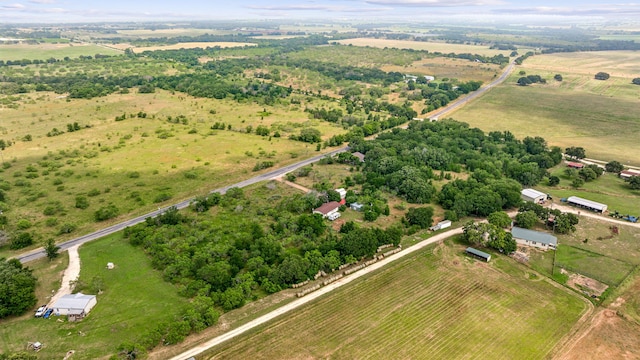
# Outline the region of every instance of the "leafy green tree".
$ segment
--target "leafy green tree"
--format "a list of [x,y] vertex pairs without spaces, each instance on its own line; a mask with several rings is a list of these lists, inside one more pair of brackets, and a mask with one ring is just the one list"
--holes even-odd
[[602,72],[598,72],[594,77],[595,79],[600,80],[605,80],[609,79],[610,75],[608,73]]
[[111,204],[100,207],[94,214],[94,217],[96,221],[102,221],[110,219],[115,217],[119,215],[119,210],[114,204]]
[[501,252],[507,254],[514,252],[517,248],[516,242],[511,233],[510,233],[496,227],[490,231],[488,246]]
[[579,218],[575,214],[569,213],[563,213],[556,216],[553,229],[555,233],[565,234],[576,231],[575,225],[579,224]]
[[532,84],[532,81],[527,77],[521,77],[517,80],[517,84],[521,86],[526,86]]
[[632,176],[629,180],[628,182],[631,189],[636,190],[640,190],[640,176]]
[[586,167],[583,168],[579,170],[579,175],[584,181],[588,182],[594,180],[598,177],[596,173],[593,169]]
[[25,232],[21,232],[11,239],[10,248],[10,249],[15,250],[24,248],[29,246],[33,244],[33,237],[31,233]]
[[14,259],[8,260],[0,257],[0,319],[9,316],[16,315],[20,315],[35,305],[37,300],[35,294],[36,279],[29,268],[24,267],[18,260]]
[[427,228],[431,226],[433,222],[433,218],[434,210],[432,207],[420,207],[418,208],[410,208],[405,215],[406,220],[409,225],[416,225],[423,229]]
[[639,85],[640,85],[640,77],[632,79],[632,84]]
[[605,165],[605,170],[608,172],[615,173],[619,173],[624,170],[624,168],[623,164],[617,161],[614,160],[609,162]]
[[502,211],[497,211],[499,212],[494,212],[489,215],[487,219],[490,224],[494,225],[499,228],[506,228],[510,226],[512,221],[508,214],[506,212]]
[[555,75],[554,76],[554,80],[559,81],[559,82],[563,81],[563,79],[562,75],[558,74],[557,74]]
[[60,247],[56,245],[55,241],[53,238],[49,238],[46,242],[44,248],[46,255],[49,260],[53,260],[54,259],[59,255],[58,251],[60,250]]
[[524,228],[529,229],[533,228],[538,222],[539,220],[538,215],[533,211],[526,211],[524,212],[520,212],[516,215],[515,220],[516,224],[520,227]]
[[569,156],[574,159],[582,159],[586,157],[586,152],[584,148],[580,147],[573,147],[573,146],[565,149],[565,154]]
[[574,178],[571,184],[573,186],[571,187],[578,188],[582,186],[583,186],[585,181],[581,178],[575,178],[575,180]]
[[548,182],[549,186],[557,186],[560,182],[560,178],[557,176],[553,175],[548,178]]

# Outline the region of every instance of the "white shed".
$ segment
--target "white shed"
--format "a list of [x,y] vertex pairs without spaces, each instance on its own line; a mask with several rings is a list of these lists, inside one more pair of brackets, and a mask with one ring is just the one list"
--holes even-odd
[[537,204],[542,202],[547,199],[547,195],[546,194],[536,190],[528,188],[529,189],[523,189],[521,192],[521,198],[525,201],[532,202]]
[[449,220],[444,220],[429,228],[429,230],[434,231],[435,231],[450,227],[452,224],[453,223]]
[[55,314],[58,315],[75,315],[82,314],[83,316],[89,313],[92,308],[97,304],[97,299],[95,295],[87,295],[80,293],[75,294],[64,295],[54,303],[52,307]]

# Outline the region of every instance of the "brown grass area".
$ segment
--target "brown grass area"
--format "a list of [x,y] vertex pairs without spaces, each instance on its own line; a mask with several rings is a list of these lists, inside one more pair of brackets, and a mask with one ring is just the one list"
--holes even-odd
[[494,75],[501,71],[499,66],[494,64],[487,64],[472,62],[464,59],[446,58],[438,57],[436,58],[429,58],[417,61],[408,66],[400,66],[390,65],[382,66],[381,70],[389,72],[398,72],[419,75],[430,75],[434,76],[439,80],[444,78],[457,79],[461,81],[480,80],[484,82],[488,82],[493,79]]
[[453,53],[469,53],[487,56],[493,56],[499,54],[509,55],[507,52],[495,49],[491,49],[487,46],[443,43],[437,42],[425,42],[415,41],[395,40],[364,38],[355,38],[336,41],[339,43],[344,45],[365,46],[384,48],[414,49],[415,50],[426,50],[430,52]]

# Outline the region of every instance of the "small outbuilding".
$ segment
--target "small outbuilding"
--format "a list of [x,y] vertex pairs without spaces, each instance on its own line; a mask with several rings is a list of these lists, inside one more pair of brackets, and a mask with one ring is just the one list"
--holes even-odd
[[525,189],[521,190],[521,197],[524,201],[531,202],[538,204],[543,202],[547,199],[547,195],[546,194],[541,192],[534,189],[528,188],[529,189]]
[[359,152],[356,152],[352,153],[352,155],[358,158],[360,162],[364,162],[365,160],[365,155],[363,153]]
[[584,164],[577,162],[566,162],[568,168],[582,169],[584,166]]
[[323,218],[327,218],[333,214],[338,213],[340,205],[340,203],[335,201],[331,201],[331,202],[326,203],[319,207],[314,210],[313,211],[314,214],[319,214],[323,216]]
[[624,170],[619,173],[619,177],[625,179],[625,180],[635,176],[640,176],[640,170],[626,169],[628,170]]
[[546,233],[522,228],[518,227],[513,227],[511,231],[513,237],[516,241],[516,243],[527,246],[531,246],[545,250],[557,248],[557,238],[550,234]]
[[482,251],[476,249],[471,247],[467,247],[465,251],[467,254],[478,259],[482,260],[486,262],[489,262],[491,258],[491,255]]
[[449,220],[444,220],[431,227],[428,230],[435,231],[447,228],[451,226],[452,224],[453,223]]
[[362,211],[364,207],[364,205],[360,203],[356,202],[350,204],[350,208],[355,211]]
[[69,316],[69,320],[72,321],[81,319],[85,317],[97,303],[97,299],[95,295],[87,295],[80,293],[75,294],[64,295],[54,303],[52,307],[55,314],[58,315],[65,315]]
[[567,203],[571,205],[589,210],[596,212],[603,213],[607,211],[608,205],[604,204],[574,196],[571,196],[567,199]]
[[339,194],[341,199],[345,199],[347,191],[343,188],[339,188],[334,190]]

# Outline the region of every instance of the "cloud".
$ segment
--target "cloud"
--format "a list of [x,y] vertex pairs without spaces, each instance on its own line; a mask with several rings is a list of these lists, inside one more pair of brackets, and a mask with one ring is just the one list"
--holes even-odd
[[56,2],[55,0],[29,0],[30,3],[41,4],[52,4]]
[[482,6],[499,5],[504,4],[504,1],[496,0],[396,0],[365,0],[364,3],[375,5],[383,5],[399,7],[453,7],[476,6]]
[[276,12],[301,11],[310,11],[333,12],[351,12],[355,13],[388,11],[391,9],[378,7],[374,8],[350,7],[339,6],[319,5],[285,5],[263,6],[251,5],[246,7],[255,10],[271,11]]
[[545,15],[568,16],[573,16],[577,17],[584,16],[598,16],[621,15],[631,16],[640,14],[640,4],[628,3],[630,4],[616,4],[585,6],[580,8],[558,7],[533,7],[511,8],[493,9],[491,13],[500,14],[529,15]]

